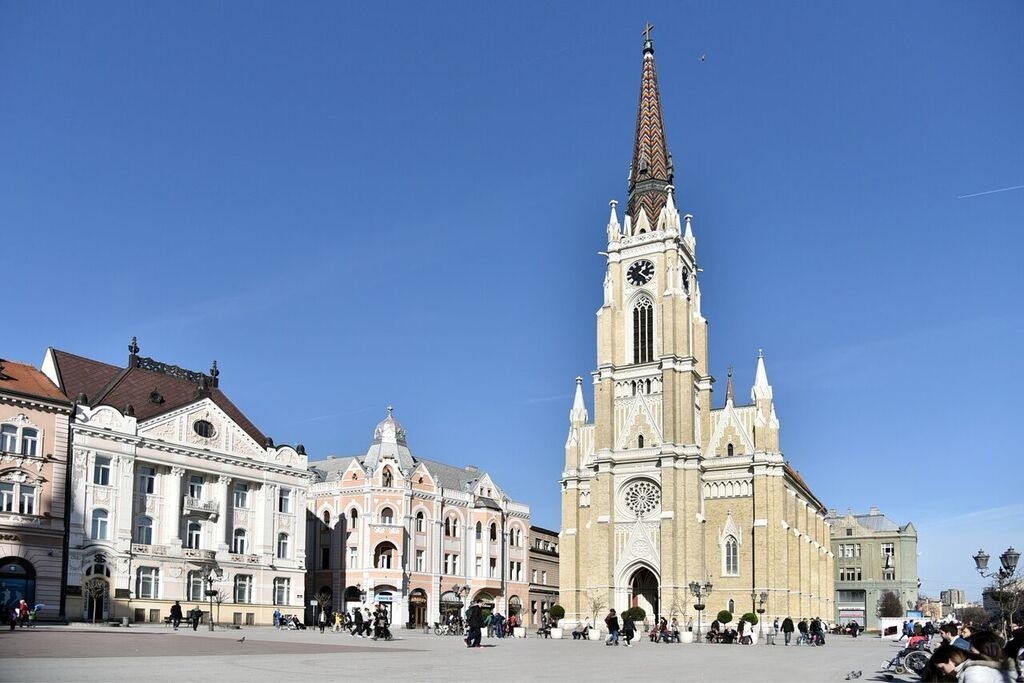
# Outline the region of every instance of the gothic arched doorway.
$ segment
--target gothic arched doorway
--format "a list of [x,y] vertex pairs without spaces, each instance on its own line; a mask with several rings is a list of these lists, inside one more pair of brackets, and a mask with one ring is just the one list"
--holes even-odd
[[659,614],[659,589],[658,580],[652,571],[645,567],[639,567],[632,575],[629,582],[629,607],[638,606],[644,609],[648,616],[653,618]]

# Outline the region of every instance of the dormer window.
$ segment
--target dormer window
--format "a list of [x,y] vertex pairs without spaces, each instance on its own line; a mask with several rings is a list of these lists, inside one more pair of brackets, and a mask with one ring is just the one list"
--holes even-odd
[[385,467],[383,471],[382,478],[382,487],[389,488],[393,487],[393,476],[390,467]]

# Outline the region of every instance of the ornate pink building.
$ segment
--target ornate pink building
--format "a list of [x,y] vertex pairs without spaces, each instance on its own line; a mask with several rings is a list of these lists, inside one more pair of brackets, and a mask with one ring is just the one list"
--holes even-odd
[[309,464],[317,478],[308,492],[306,596],[318,597],[336,609],[380,602],[390,606],[393,624],[415,627],[439,621],[446,612],[459,609],[468,600],[480,598],[504,614],[517,612],[529,619],[523,608],[529,594],[527,545],[530,526],[530,507],[510,500],[487,473],[473,466],[457,467],[416,457],[408,447],[404,429],[388,409],[388,416],[376,426],[372,443],[364,456],[330,458]]

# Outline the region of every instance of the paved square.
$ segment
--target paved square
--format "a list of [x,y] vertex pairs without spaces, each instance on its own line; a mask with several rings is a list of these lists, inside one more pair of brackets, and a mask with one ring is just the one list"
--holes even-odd
[[378,681],[475,681],[486,675],[519,680],[612,681],[641,679],[700,681],[843,681],[851,670],[863,670],[862,680],[888,680],[876,673],[881,662],[892,656],[899,646],[874,638],[832,637],[824,648],[768,646],[654,644],[643,640],[630,647],[608,647],[593,641],[522,639],[484,639],[484,648],[469,651],[460,639],[399,630],[399,638],[390,642],[376,642],[343,634],[251,628],[240,631],[177,631],[164,627],[115,628],[78,626],[0,632],[0,681],[105,681],[109,680],[225,682],[236,681],[294,681],[355,678]]

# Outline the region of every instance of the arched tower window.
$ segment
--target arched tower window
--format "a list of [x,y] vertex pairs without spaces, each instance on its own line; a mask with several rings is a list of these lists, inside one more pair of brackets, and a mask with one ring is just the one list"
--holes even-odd
[[423,512],[419,511],[416,515],[416,532],[425,532],[425,517]]
[[733,576],[738,575],[738,543],[736,538],[730,535],[726,539],[724,551],[724,574]]
[[393,487],[393,476],[390,467],[385,467],[383,471],[382,478],[382,484],[384,488],[389,488]]
[[482,540],[482,522],[478,521],[475,526],[475,540]]
[[731,457],[732,456],[734,455],[734,445],[730,442],[727,446],[727,455]]
[[491,523],[489,531],[489,537],[491,541],[497,541],[497,526],[495,523]]
[[329,510],[324,510],[322,514],[322,521],[325,526],[329,526],[331,521],[331,514]]
[[728,611],[731,613],[735,613],[735,604],[733,599],[728,600]]
[[638,444],[638,448],[644,448],[644,438],[642,434],[638,436],[638,441],[637,439]]
[[654,336],[653,321],[654,308],[650,298],[643,296],[636,301],[633,310],[633,363],[646,363],[653,360],[653,340]]
[[394,515],[393,511],[390,507],[386,507],[381,510],[380,518],[381,524],[389,524],[389,525],[394,523]]

